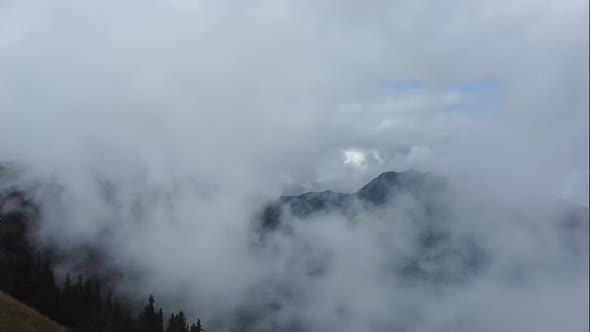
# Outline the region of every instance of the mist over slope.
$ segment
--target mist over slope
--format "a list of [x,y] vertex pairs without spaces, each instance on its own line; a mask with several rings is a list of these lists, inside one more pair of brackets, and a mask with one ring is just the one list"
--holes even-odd
[[[122,250],[130,250],[137,240],[146,240],[144,227],[155,227],[140,221],[128,240],[128,246],[113,248],[96,241],[122,241],[111,237],[121,231],[118,224],[103,225],[102,233],[94,242],[78,240],[73,248],[42,238],[47,229],[45,213],[55,210],[71,209],[69,205],[50,206],[42,204],[39,211],[31,200],[38,200],[43,184],[24,194],[13,194],[18,187],[2,185],[3,191],[13,193],[2,198],[2,215],[24,211],[31,218],[40,213],[37,236],[45,244],[58,249],[65,259],[62,263],[76,263],[79,268],[92,270],[113,281],[120,291],[129,295],[146,287],[155,287],[170,305],[185,305],[204,314],[210,327],[224,331],[278,331],[333,330],[352,325],[367,331],[470,330],[494,330],[498,322],[509,320],[504,327],[510,331],[513,327],[570,326],[572,330],[583,329],[585,322],[586,294],[582,293],[588,283],[589,236],[587,208],[563,202],[538,200],[532,209],[521,202],[500,202],[480,186],[475,194],[456,187],[450,179],[418,171],[384,172],[351,195],[328,191],[281,197],[273,203],[252,208],[262,212],[251,215],[242,250],[229,252],[233,257],[190,251],[195,242],[167,248],[160,244],[155,250],[165,249],[177,259],[186,259],[198,254],[211,259],[209,265],[185,267],[169,262],[171,269],[160,270],[161,261],[155,262],[153,253],[129,258],[120,256]],[[225,273],[240,276],[225,283],[202,278],[200,272],[216,264],[216,258],[235,260]],[[111,201],[119,188],[111,183],[112,191],[103,197],[106,210],[118,209]],[[179,236],[173,223],[164,223],[158,236]],[[536,316],[538,310],[552,310],[540,323]],[[531,311],[517,316],[513,312],[524,305]],[[213,285],[221,293],[207,294]],[[565,296],[562,303],[555,303],[555,296]],[[568,305],[568,312],[556,310]],[[190,235],[199,236],[197,227]],[[142,250],[146,251],[154,244],[147,244]],[[211,306],[217,299],[219,307]]]
[[[0,2],[0,134],[1,189],[18,187],[38,206],[40,219],[33,240],[64,254],[64,272],[87,261],[79,253],[100,257],[102,271],[117,276],[117,290],[134,298],[152,290],[166,308],[189,308],[199,313],[210,331],[338,331],[588,331],[588,269],[587,216],[557,226],[571,211],[569,204],[588,206],[589,160],[588,0],[541,1],[525,0],[478,1],[448,0],[425,3],[413,1],[291,1],[174,0],[30,1],[5,0]],[[389,196],[389,186],[396,186],[399,172],[410,168],[442,180],[435,185],[414,183]],[[270,220],[274,228],[261,233],[260,213],[272,201],[279,218]]]

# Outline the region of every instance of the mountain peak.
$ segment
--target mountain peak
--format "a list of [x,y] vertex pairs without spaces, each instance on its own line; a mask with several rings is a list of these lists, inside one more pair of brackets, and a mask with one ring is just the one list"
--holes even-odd
[[320,192],[309,192],[293,196],[281,196],[279,200],[267,205],[263,212],[263,225],[270,226],[278,224],[280,218],[282,207],[286,207],[293,216],[304,217],[320,212],[335,211],[342,213],[353,213],[355,206],[354,202],[357,200],[368,207],[371,206],[379,206],[385,204],[396,192],[403,191],[413,194],[417,194],[428,184],[433,183],[432,178],[429,174],[423,172],[411,170],[401,172],[389,171],[380,174],[356,192],[351,194],[334,192],[329,190]]
[[427,174],[423,172],[412,170],[409,170],[401,172],[390,171],[382,173],[367,184],[357,191],[356,195],[362,200],[372,203],[375,205],[380,205],[386,202],[389,198],[391,192],[395,189],[408,184],[413,184],[417,182],[423,182]]

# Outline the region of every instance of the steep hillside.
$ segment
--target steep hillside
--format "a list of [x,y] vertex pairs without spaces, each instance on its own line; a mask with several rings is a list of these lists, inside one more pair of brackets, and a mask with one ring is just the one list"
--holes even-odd
[[1,291],[0,292],[0,331],[21,332],[63,332],[67,330],[44,316],[35,310],[25,305]]

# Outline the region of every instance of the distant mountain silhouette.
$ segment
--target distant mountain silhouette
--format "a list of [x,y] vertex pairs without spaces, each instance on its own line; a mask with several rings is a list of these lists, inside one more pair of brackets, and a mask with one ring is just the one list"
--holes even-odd
[[[395,204],[396,199],[410,198],[411,208],[403,214],[413,225],[415,232],[410,240],[414,245],[413,254],[405,258],[404,262],[392,268],[408,280],[434,282],[462,282],[483,271],[490,262],[490,258],[485,248],[473,238],[457,234],[452,225],[456,216],[449,204],[448,195],[453,191],[446,191],[450,186],[445,180],[433,174],[410,170],[403,172],[384,172],[354,193],[339,193],[331,191],[310,192],[294,196],[283,196],[265,206],[257,220],[259,224],[258,230],[262,244],[267,236],[280,229],[291,230],[292,222],[326,214],[339,215],[345,218],[357,216],[361,213]],[[554,211],[562,211],[551,217],[557,232],[571,249],[577,252],[588,251],[588,208],[565,203],[555,202],[560,206]],[[506,216],[518,219],[522,214],[527,215],[527,207],[516,205],[505,210]],[[395,222],[396,217],[387,213],[379,214],[379,218],[392,218],[391,222]],[[485,207],[493,210],[496,203],[491,202]],[[357,222],[363,222],[361,217]]]
[[336,212],[344,214],[353,214],[359,209],[363,209],[382,206],[398,194],[409,194],[423,203],[431,203],[436,193],[443,189],[445,184],[444,180],[429,173],[412,170],[401,172],[389,171],[381,174],[354,193],[340,193],[331,191],[311,192],[293,196],[281,196],[277,201],[269,203],[264,209],[262,215],[262,224],[264,228],[272,228],[278,225],[282,214],[286,212],[296,217],[305,218],[317,213]]
[[[448,205],[453,194],[446,180],[431,173],[410,170],[403,172],[384,172],[353,193],[340,193],[331,191],[313,192],[290,196],[282,196],[260,208],[260,214],[255,219],[255,230],[257,235],[254,245],[264,246],[266,238],[276,231],[292,231],[292,222],[329,214],[355,219],[354,222],[364,223],[363,212],[376,211],[369,218],[380,218],[387,222],[399,222],[399,216],[387,212],[390,206],[401,207],[404,220],[413,226],[409,240],[412,244],[412,254],[393,264],[391,268],[412,281],[459,282],[485,269],[489,260],[485,247],[475,238],[471,238],[457,232],[454,221],[461,212],[455,211]],[[588,208],[556,201],[557,208],[548,208],[556,214],[544,219],[555,221],[555,230],[571,252],[588,252]],[[41,220],[42,212],[24,190],[11,186],[0,187],[0,218],[3,223],[19,223],[24,220]],[[541,207],[549,205],[542,203],[520,207],[519,202],[512,202],[509,208],[499,205],[503,202],[478,201],[487,212],[493,213],[497,209],[504,213],[498,216],[518,220],[535,218],[540,214],[530,206]],[[76,249],[81,261],[94,262],[99,260],[90,245]],[[479,211],[470,210],[473,215],[459,215],[463,218],[477,218]],[[3,178],[10,184],[10,175]],[[484,192],[484,188],[474,188]]]

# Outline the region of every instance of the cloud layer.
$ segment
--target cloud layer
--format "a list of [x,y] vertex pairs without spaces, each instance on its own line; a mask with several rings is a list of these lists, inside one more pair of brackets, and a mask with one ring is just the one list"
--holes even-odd
[[[504,330],[554,330],[587,330],[588,274],[577,269],[585,257],[574,258],[567,268],[556,265],[563,251],[551,228],[532,223],[549,219],[540,212],[518,223],[504,202],[541,212],[533,196],[571,200],[588,206],[588,3],[584,0],[475,2],[458,0],[423,4],[413,1],[285,1],[197,1],[177,0],[76,2],[0,1],[0,159],[26,167],[21,184],[48,183],[34,192],[45,213],[38,240],[70,252],[89,245],[107,255],[109,267],[122,271],[121,289],[135,295],[156,290],[164,300],[189,307],[223,331],[245,304],[257,305],[259,297],[282,301],[282,309],[255,328],[284,328],[302,319],[313,332],[344,327],[365,331],[385,331],[391,324],[410,330],[497,330],[500,321]],[[526,283],[517,287],[502,281],[501,267],[460,289],[405,288],[384,277],[383,267],[411,249],[412,217],[420,211],[410,199],[393,204],[378,216],[366,215],[358,224],[330,214],[311,227],[297,225],[294,235],[276,237],[275,247],[252,253],[251,218],[264,202],[286,192],[329,189],[351,192],[381,172],[411,168],[426,169],[451,179],[457,189],[447,203],[454,215],[453,233],[467,233],[483,241],[502,265],[541,266],[543,274],[525,269]],[[503,92],[489,100],[456,92],[458,83],[496,81]],[[333,267],[320,279],[306,276],[307,256]],[[391,92],[388,83],[418,81],[423,88]],[[452,109],[460,101],[466,105],[458,112]],[[547,216],[561,211],[557,208],[544,211]],[[475,195],[484,187],[489,196]]]

